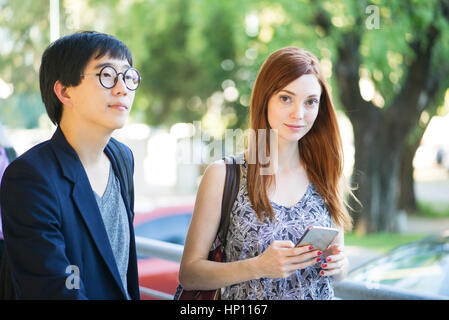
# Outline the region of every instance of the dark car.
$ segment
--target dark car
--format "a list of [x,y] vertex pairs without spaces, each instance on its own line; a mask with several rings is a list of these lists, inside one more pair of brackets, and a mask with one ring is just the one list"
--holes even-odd
[[[192,216],[193,209],[193,205],[178,206],[159,208],[146,213],[140,213],[135,215],[134,225],[135,229],[135,235],[138,237],[144,237],[167,242],[184,245],[185,240]],[[148,288],[172,295],[174,295],[179,282],[178,281],[179,263],[166,260],[138,255],[138,262],[139,284],[142,287]],[[155,299],[155,297],[141,293],[141,299]]]
[[392,286],[397,288],[411,290],[411,291],[449,297],[449,230],[439,235],[430,236],[418,241],[399,246],[383,256],[370,261],[363,265],[351,271],[347,276],[348,279],[363,282],[369,286],[374,287],[379,284]]

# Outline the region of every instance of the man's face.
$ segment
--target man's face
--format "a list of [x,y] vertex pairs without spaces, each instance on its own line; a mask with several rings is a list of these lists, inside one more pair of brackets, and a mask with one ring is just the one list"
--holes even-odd
[[71,116],[81,123],[103,128],[109,131],[122,128],[125,124],[132,106],[135,95],[135,91],[130,90],[126,87],[122,75],[119,75],[116,84],[113,88],[108,89],[102,86],[97,75],[104,66],[111,66],[119,73],[125,72],[130,66],[127,60],[113,59],[108,54],[98,59],[91,59],[85,69],[79,85],[67,88],[68,93],[71,101],[71,107],[70,112]]

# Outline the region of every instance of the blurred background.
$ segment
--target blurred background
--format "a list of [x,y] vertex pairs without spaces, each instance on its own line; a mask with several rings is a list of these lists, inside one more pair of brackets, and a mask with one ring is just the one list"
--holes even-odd
[[[127,126],[115,133],[116,137],[130,146],[135,156],[136,213],[144,213],[160,207],[193,204],[201,176],[208,164],[221,157],[226,129],[247,130],[251,90],[262,62],[275,50],[287,46],[303,47],[317,56],[330,86],[344,141],[345,173],[363,207],[348,199],[353,210],[354,228],[346,237],[347,244],[379,252],[424,236],[449,229],[449,2],[445,0],[364,1],[352,0],[313,1],[307,0],[225,0],[0,0],[0,121],[3,126],[3,141],[9,141],[19,155],[32,146],[51,137],[54,129],[47,117],[39,94],[38,73],[42,51],[58,37],[81,30],[94,30],[115,35],[129,47],[142,78]],[[242,152],[242,147],[234,147],[233,153]]]

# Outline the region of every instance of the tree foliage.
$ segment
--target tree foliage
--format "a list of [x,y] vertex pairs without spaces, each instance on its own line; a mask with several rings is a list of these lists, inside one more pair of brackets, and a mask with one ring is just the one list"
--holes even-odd
[[[292,45],[305,48],[315,54],[321,61],[323,70],[330,84],[335,105],[346,113],[355,129],[356,169],[364,173],[369,182],[363,182],[359,187],[366,193],[362,197],[366,204],[364,215],[369,216],[368,224],[378,224],[370,230],[393,230],[395,225],[385,220],[395,220],[395,198],[387,194],[396,192],[396,185],[388,176],[397,176],[402,147],[406,144],[416,145],[417,127],[423,111],[431,116],[436,113],[449,86],[449,0],[409,0],[399,1],[377,0],[275,0],[225,0],[136,0],[132,1],[112,0],[60,0],[62,34],[91,29],[115,35],[126,43],[133,53],[135,66],[142,74],[142,84],[137,93],[132,113],[134,119],[156,126],[169,126],[177,122],[190,122],[204,118],[212,111],[219,114],[223,127],[246,128],[248,124],[248,109],[252,88],[259,68],[268,55],[279,48]],[[7,99],[0,100],[0,117],[13,125],[30,127],[37,124],[37,115],[44,111],[39,99],[37,75],[41,54],[49,41],[48,1],[2,0],[0,4],[0,56],[0,78],[14,85],[14,95]],[[371,29],[369,20],[377,15],[379,26]]]
[[4,1],[0,1],[0,56],[0,77],[4,82],[13,84],[13,94],[7,99],[0,99],[0,121],[16,126],[32,127],[36,126],[38,117],[45,109],[40,101],[39,86],[36,76],[40,65],[40,56],[49,40],[48,7],[48,1]]
[[[131,47],[136,65],[142,73],[143,82],[136,98],[134,117],[153,125],[169,125],[179,121],[189,122],[200,119],[208,109],[208,100],[215,92],[222,92],[226,86],[235,85],[239,94],[237,99],[223,102],[222,113],[231,127],[246,127],[248,106],[252,87],[259,68],[270,52],[284,46],[294,45],[306,48],[316,54],[327,67],[336,65],[337,49],[350,34],[359,34],[360,75],[363,79],[371,81],[376,90],[377,103],[388,107],[401,88],[407,68],[415,55],[409,44],[417,41],[424,44],[428,27],[432,22],[444,38],[448,39],[448,27],[439,1],[372,1],[380,9],[380,30],[369,30],[364,26],[368,15],[365,10],[372,2],[351,0],[325,1],[267,1],[205,0],[129,1],[111,0],[78,1],[60,0],[62,35],[82,29],[94,29],[116,35]],[[14,85],[14,94],[38,94],[37,74],[42,51],[49,42],[49,1],[31,1],[3,0],[0,4],[0,34],[2,38],[0,70],[2,79]],[[448,54],[449,42],[439,41],[433,51],[433,68],[438,68]],[[69,25],[66,20],[70,18],[68,10],[76,2],[80,8],[78,25]],[[330,70],[329,77],[335,97],[338,103],[340,85]],[[3,108],[16,108],[19,98],[2,101]]]

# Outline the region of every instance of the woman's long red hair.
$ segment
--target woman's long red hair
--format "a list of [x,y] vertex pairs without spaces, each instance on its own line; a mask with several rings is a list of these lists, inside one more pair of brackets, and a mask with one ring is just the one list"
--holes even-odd
[[[345,206],[343,191],[344,182],[343,177],[343,154],[341,138],[336,115],[326,82],[321,72],[318,59],[308,51],[294,47],[287,47],[278,50],[271,54],[264,63],[259,72],[252,93],[250,107],[250,128],[254,130],[256,138],[255,143],[249,143],[250,152],[258,152],[257,148],[259,141],[258,129],[270,129],[267,116],[268,102],[272,95],[276,93],[304,74],[314,74],[321,85],[322,90],[318,115],[311,130],[298,141],[300,158],[306,170],[309,179],[326,204],[332,219],[336,225],[347,230],[351,228],[352,222]],[[265,217],[274,218],[274,212],[269,200],[267,191],[274,182],[274,175],[260,175],[261,165],[258,160],[254,163],[248,162],[247,184],[250,201],[260,220]],[[266,134],[266,155],[270,156],[269,134]]]

